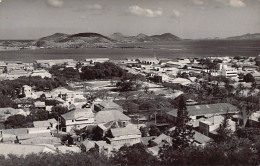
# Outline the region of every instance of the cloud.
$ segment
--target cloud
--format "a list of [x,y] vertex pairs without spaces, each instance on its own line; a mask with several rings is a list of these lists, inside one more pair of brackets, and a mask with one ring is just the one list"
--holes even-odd
[[203,5],[205,3],[201,0],[192,0],[192,3],[198,5]]
[[157,17],[162,15],[162,9],[160,8],[157,10],[153,10],[145,8],[142,8],[138,6],[131,6],[130,5],[129,10],[132,14],[143,16],[150,17]]
[[230,0],[229,2],[230,6],[235,7],[245,7],[246,6],[244,2],[241,0]]
[[47,4],[52,7],[59,7],[63,6],[64,3],[63,0],[47,0]]
[[94,4],[92,5],[88,5],[82,6],[78,8],[75,8],[71,11],[76,12],[80,12],[89,11],[87,10],[92,11],[97,11],[103,9],[103,7],[99,4]]
[[98,10],[102,9],[102,6],[99,4],[95,4],[93,5],[88,5],[87,4],[86,9],[96,10]]
[[173,17],[175,18],[179,18],[181,15],[179,11],[175,10],[173,10]]

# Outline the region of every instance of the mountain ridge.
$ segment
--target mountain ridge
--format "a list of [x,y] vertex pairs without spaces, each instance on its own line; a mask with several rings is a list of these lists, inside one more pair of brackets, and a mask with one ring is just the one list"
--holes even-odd
[[80,33],[69,35],[70,34],[59,33],[55,33],[55,34],[40,38],[40,39],[36,40],[35,45],[35,46],[40,47],[77,47],[75,48],[82,47],[95,47],[95,46],[99,47],[103,45],[110,46],[111,46],[117,43],[124,43],[145,42],[158,42],[173,41],[177,41],[181,40],[180,38],[170,33],[166,33],[159,35],[155,35],[149,36],[145,34],[141,33],[135,36],[128,36],[124,35],[121,33],[117,32],[107,36],[98,33],[88,32],[86,33]]
[[247,33],[247,34],[236,36],[228,37],[224,39],[228,40],[260,40],[260,33],[252,33],[254,34]]

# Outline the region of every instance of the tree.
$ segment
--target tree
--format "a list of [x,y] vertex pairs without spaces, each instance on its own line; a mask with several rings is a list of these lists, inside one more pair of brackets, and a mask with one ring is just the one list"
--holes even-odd
[[37,109],[33,108],[30,110],[30,116],[32,117],[32,121],[40,121],[47,120],[49,116],[49,112],[45,110],[41,109]]
[[153,125],[150,126],[149,133],[150,136],[158,136],[162,133],[161,132],[157,127],[157,126],[153,124]]
[[65,68],[62,72],[63,76],[68,79],[80,78],[79,77],[79,71],[78,70],[71,67],[67,68]]
[[228,110],[227,113],[224,117],[223,121],[220,125],[219,129],[217,130],[218,134],[217,138],[214,140],[217,142],[222,142],[230,139],[232,134],[231,128],[230,130],[229,128],[230,126],[228,122],[229,118],[227,114],[228,114]]
[[138,106],[138,105],[132,102],[128,101],[126,101],[122,106],[122,107],[125,111],[126,109],[128,113],[132,113],[137,112],[139,111]]
[[23,115],[18,114],[16,115],[9,116],[5,122],[5,125],[10,126],[16,128],[24,127],[28,122],[26,117]]
[[112,156],[111,160],[114,165],[156,165],[158,164],[158,160],[153,156],[149,153],[148,153],[146,149],[147,147],[144,145],[140,143],[136,144],[132,145],[134,146],[124,146],[119,149],[119,151],[115,152]]
[[187,124],[190,120],[187,109],[186,104],[186,98],[185,100],[184,96],[181,96],[179,100],[179,102],[177,114],[176,128],[171,134],[171,135],[173,139],[173,147],[177,149],[179,148],[183,148],[188,147],[193,140],[193,136],[194,134],[192,131],[192,126],[191,126]]
[[142,132],[142,137],[147,137],[149,135],[149,131],[147,127],[145,127],[141,126],[140,129],[141,134]]
[[253,76],[251,76],[253,75],[249,73],[244,76],[244,81],[247,82],[253,82],[251,83],[255,82],[255,80]]
[[172,138],[172,143],[166,143],[160,148],[159,155],[161,159],[164,163],[172,164],[179,160],[183,160],[178,157],[179,156],[177,155],[181,153],[193,143],[193,137],[194,133],[192,130],[192,126],[188,125],[189,120],[190,120],[186,106],[186,100],[184,96],[180,96],[179,100],[176,125],[175,130],[174,130],[169,134]]
[[59,117],[63,114],[67,113],[69,111],[67,107],[59,106],[60,105],[52,107],[51,114],[49,115],[53,118],[58,119],[58,117]]

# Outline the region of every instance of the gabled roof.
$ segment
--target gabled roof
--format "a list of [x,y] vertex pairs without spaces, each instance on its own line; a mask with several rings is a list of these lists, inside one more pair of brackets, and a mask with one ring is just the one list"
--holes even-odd
[[86,140],[81,143],[87,148],[85,149],[90,149],[94,147],[95,147],[95,141]]
[[5,114],[9,114],[13,115],[18,114],[22,111],[25,112],[21,109],[16,109],[9,107],[5,107],[7,108],[0,108],[0,114],[4,115]]
[[[238,111],[237,107],[231,104],[227,103],[218,103],[216,104],[201,105],[187,106],[188,115],[191,116],[195,116],[211,114],[226,114],[228,110],[228,113],[234,113]],[[177,117],[177,109],[174,109],[174,110],[167,112],[167,114],[172,116]]]
[[137,60],[142,61],[156,61],[154,60],[158,61],[159,60],[155,57],[151,57],[153,58],[137,58]]
[[117,108],[121,107],[117,104],[111,101],[103,101],[97,104],[94,104],[97,106],[103,108]]
[[183,78],[177,78],[173,80],[172,79],[171,83],[175,83],[183,85],[186,85],[191,84],[191,81],[187,79]]
[[111,132],[114,137],[117,137],[131,135],[141,135],[141,134],[140,130],[135,127],[125,127],[123,128],[119,128],[111,129]]
[[94,116],[94,115],[91,109],[89,108],[85,108],[83,109],[77,109],[69,112],[62,115],[61,116],[66,120],[73,120],[78,119],[93,118]]
[[38,101],[34,103],[35,107],[46,107],[45,102]]
[[100,111],[96,114],[95,119],[95,120],[97,124],[110,122],[111,121],[117,121],[121,120],[122,121],[126,121],[130,120],[130,118],[121,112],[117,110],[109,110],[105,111]]
[[158,145],[162,143],[164,141],[166,141],[170,143],[172,139],[171,137],[166,135],[162,133],[162,134],[158,136],[158,137],[153,140],[152,141],[156,143]]
[[26,128],[18,128],[16,129],[3,129],[2,132],[3,134],[7,134],[16,135],[28,134],[28,129]]
[[47,121],[34,121],[33,123],[34,127],[47,127],[51,126],[49,121],[45,120]]
[[201,144],[207,143],[211,141],[211,137],[210,139],[209,137],[198,132],[194,130],[193,131],[195,132],[194,137],[194,141],[195,141]]
[[23,155],[27,155],[33,153],[38,154],[36,153],[47,152],[47,151],[50,152],[55,153],[55,150],[42,145],[29,145],[13,144],[0,144],[0,154],[7,156],[8,154],[12,154],[20,156]]
[[142,137],[141,140],[142,138],[142,142],[144,145],[148,145],[150,140],[155,139],[157,137],[155,136],[149,136],[147,137]]

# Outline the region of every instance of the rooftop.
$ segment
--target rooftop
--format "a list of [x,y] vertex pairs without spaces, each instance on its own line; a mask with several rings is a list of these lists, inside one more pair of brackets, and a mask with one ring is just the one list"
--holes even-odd
[[120,120],[122,121],[126,121],[130,120],[130,118],[121,112],[117,110],[109,110],[105,111],[100,111],[96,114],[95,119],[95,120],[97,124],[110,122],[111,121],[116,121]]
[[[226,114],[228,110],[228,113],[234,113],[238,111],[237,107],[228,103],[218,103],[216,104],[201,105],[187,106],[187,110],[189,114],[189,116],[195,116],[211,114]],[[167,114],[172,116],[177,117],[177,109],[174,109],[174,110],[167,112]]]
[[85,118],[93,118],[94,116],[94,115],[91,109],[89,108],[86,108],[82,109],[77,109],[64,114],[61,116],[66,120],[71,120]]
[[194,140],[199,143],[202,144],[207,143],[211,141],[211,137],[210,139],[209,137],[198,132],[194,130],[195,134],[194,135]]
[[135,127],[125,127],[123,128],[119,128],[111,129],[112,134],[115,138],[116,137],[131,135],[141,135],[141,133],[139,129]]

